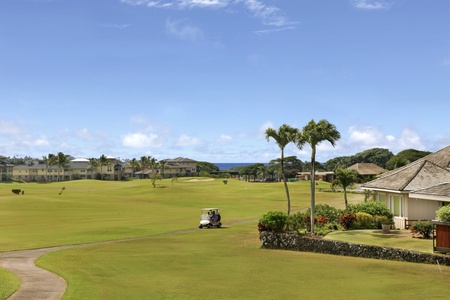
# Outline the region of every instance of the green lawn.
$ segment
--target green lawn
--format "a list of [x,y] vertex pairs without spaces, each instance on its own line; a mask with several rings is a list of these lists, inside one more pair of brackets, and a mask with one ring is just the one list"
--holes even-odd
[[[58,274],[67,280],[69,286],[63,299],[197,299],[205,297],[216,299],[310,299],[325,298],[366,299],[401,298],[446,298],[450,291],[450,268],[425,265],[296,252],[265,250],[259,249],[259,242],[255,220],[270,210],[287,210],[283,185],[279,183],[248,183],[231,180],[226,186],[220,181],[192,181],[180,179],[173,186],[169,180],[158,182],[158,188],[152,188],[148,180],[117,182],[80,181],[46,184],[0,184],[0,251],[4,251],[147,236],[149,238],[112,243],[90,245],[50,253],[40,258],[37,264]],[[220,229],[198,229],[200,207],[217,206],[221,208],[225,227]],[[289,183],[292,200],[292,211],[309,207],[309,182]],[[342,194],[317,192],[317,203],[329,203],[343,207]],[[11,188],[25,189],[25,195],[13,195]],[[350,195],[351,202],[362,201],[361,195]],[[0,271],[0,282],[12,281]],[[239,220],[253,220],[239,224]],[[66,189],[59,195],[63,185]],[[329,184],[320,183],[324,188]]]

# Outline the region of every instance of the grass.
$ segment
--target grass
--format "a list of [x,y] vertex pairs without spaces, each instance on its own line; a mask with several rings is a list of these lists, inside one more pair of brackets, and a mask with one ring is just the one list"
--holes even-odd
[[324,238],[359,244],[375,245],[385,247],[402,248],[414,251],[429,253],[433,253],[433,242],[431,239],[413,238],[409,230],[391,230],[391,234],[383,234],[381,230],[353,230],[351,231],[337,231],[329,234]]
[[0,268],[0,299],[6,299],[19,288],[20,284],[21,283],[19,278],[14,274],[4,269]]
[[[0,184],[0,225],[3,233],[0,237],[0,251],[5,251],[112,240],[147,236],[143,239],[103,244],[96,244],[58,251],[40,257],[37,264],[62,276],[69,284],[63,299],[196,299],[206,297],[217,299],[339,298],[354,299],[380,299],[394,295],[398,298],[444,298],[450,291],[450,268],[425,265],[305,253],[259,249],[256,221],[236,223],[241,220],[256,220],[269,210],[287,210],[283,185],[279,183],[249,183],[231,180],[225,186],[221,180],[192,182],[183,178],[172,185],[170,181],[162,180],[154,189],[148,180],[120,182],[78,181],[47,184]],[[200,207],[221,207],[225,229],[198,230]],[[309,207],[309,181],[289,183],[293,211]],[[316,202],[343,206],[342,194],[318,192]],[[25,195],[16,195],[11,192],[12,187],[25,190]],[[350,195],[350,202],[362,201],[362,195]],[[11,282],[4,274],[0,272],[0,282]],[[318,187],[328,187],[325,182]],[[64,193],[58,195],[64,186]]]

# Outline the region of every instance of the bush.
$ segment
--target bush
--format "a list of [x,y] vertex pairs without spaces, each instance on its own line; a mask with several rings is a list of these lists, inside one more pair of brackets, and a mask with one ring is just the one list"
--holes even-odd
[[286,228],[288,217],[286,214],[280,211],[270,211],[264,215],[263,216],[259,221],[260,224],[268,228],[269,230],[274,231],[282,231]]
[[[315,216],[320,216],[325,217],[329,219],[329,222],[339,222],[340,215],[342,214],[342,210],[340,210],[334,207],[327,204],[319,204],[315,206]],[[311,216],[311,211],[309,207],[305,213],[307,216]]]
[[370,201],[368,202],[363,202],[356,205],[349,205],[348,210],[354,213],[360,212],[364,212],[369,214],[373,216],[385,216],[389,218],[389,219],[393,219],[393,215],[390,211],[383,203],[379,202]]
[[343,227],[346,230],[350,229],[352,225],[356,219],[356,215],[354,213],[350,212],[346,212],[342,214],[340,218],[340,223]]
[[306,229],[306,214],[301,212],[297,212],[297,213],[289,215],[287,219],[287,228],[290,230],[297,230]]
[[411,226],[410,229],[413,233],[418,233],[422,235],[424,239],[425,238],[428,239],[432,236],[431,235],[433,228],[433,226],[431,221],[423,220],[422,220],[414,222]]
[[367,213],[363,212],[358,212],[354,215],[356,215],[356,218],[352,226],[353,229],[371,229],[376,227],[375,225],[373,216]]
[[446,222],[450,222],[450,205],[447,205],[442,207],[436,211],[436,217],[438,221]]

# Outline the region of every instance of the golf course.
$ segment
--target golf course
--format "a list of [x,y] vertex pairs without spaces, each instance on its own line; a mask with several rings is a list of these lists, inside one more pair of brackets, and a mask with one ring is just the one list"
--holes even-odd
[[[262,215],[273,210],[286,211],[286,196],[283,183],[246,182],[232,179],[225,185],[222,179],[200,178],[178,178],[177,182],[167,179],[157,181],[155,189],[149,180],[114,181],[83,180],[42,184],[36,183],[0,183],[0,253],[63,246],[71,246],[65,249],[53,251],[38,258],[35,265],[57,274],[67,282],[67,288],[62,299],[328,299],[421,299],[447,299],[450,292],[450,267],[287,251],[260,249],[257,224]],[[428,240],[381,235],[381,230],[361,230],[350,232],[335,232],[326,237],[347,241],[410,249],[432,253],[432,242]],[[289,182],[292,212],[306,209],[310,204],[309,181]],[[220,207],[223,228],[198,229],[202,207]],[[20,281],[16,275],[0,267],[0,299],[6,299],[19,289]],[[344,208],[343,193],[320,192],[317,188],[316,204],[326,203],[339,208]],[[354,204],[365,200],[362,194],[349,194],[349,203]],[[318,182],[317,187],[329,188],[329,183]],[[13,194],[12,189],[21,189],[20,194]]]

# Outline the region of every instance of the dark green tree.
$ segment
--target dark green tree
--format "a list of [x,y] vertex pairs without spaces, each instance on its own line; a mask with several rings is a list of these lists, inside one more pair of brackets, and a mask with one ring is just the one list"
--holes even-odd
[[102,154],[98,160],[98,165],[100,166],[101,174],[101,180],[104,180],[103,167],[103,166],[107,166],[111,165],[111,163],[107,158],[106,156]]
[[216,165],[212,163],[203,161],[199,161],[198,163],[197,161],[197,171],[199,172],[204,171],[209,173],[211,172],[215,172],[220,171],[220,168]]
[[346,210],[348,208],[347,189],[351,187],[356,183],[358,182],[358,174],[356,171],[347,169],[339,169],[335,171],[336,177],[334,181],[332,182],[331,186],[334,187],[340,187],[343,189],[344,193],[345,206]]
[[407,149],[398,153],[394,156],[389,159],[386,164],[386,169],[391,170],[401,167],[415,161],[428,155],[432,153],[431,152],[412,149]]

